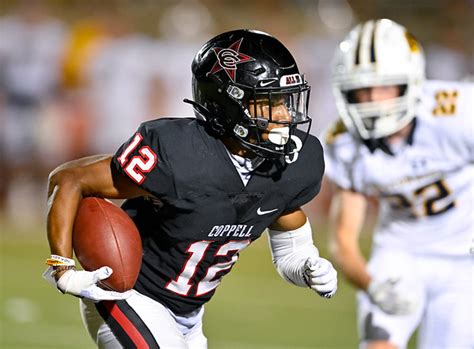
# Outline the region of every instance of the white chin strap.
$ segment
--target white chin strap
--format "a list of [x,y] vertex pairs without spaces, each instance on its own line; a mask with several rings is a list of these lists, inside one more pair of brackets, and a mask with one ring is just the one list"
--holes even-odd
[[284,145],[288,142],[290,137],[289,134],[289,127],[277,127],[279,128],[274,128],[270,131],[268,135],[269,141],[276,145],[280,145],[278,146]]

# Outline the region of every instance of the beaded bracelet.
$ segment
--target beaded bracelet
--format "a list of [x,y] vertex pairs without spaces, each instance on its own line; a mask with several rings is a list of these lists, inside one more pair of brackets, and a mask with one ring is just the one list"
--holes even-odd
[[51,274],[52,277],[55,277],[56,274],[60,272],[70,270],[74,270],[76,269],[74,265],[61,265],[57,266],[53,266],[53,272]]

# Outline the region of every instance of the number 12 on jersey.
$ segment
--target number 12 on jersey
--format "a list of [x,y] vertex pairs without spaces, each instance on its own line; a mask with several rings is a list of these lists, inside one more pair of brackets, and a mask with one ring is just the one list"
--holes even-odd
[[[226,261],[211,265],[208,269],[204,277],[197,283],[196,292],[195,296],[201,296],[213,290],[219,285],[221,277],[225,274],[229,272],[233,265],[238,259],[238,254],[251,243],[250,239],[241,241],[231,241],[222,245],[215,253],[213,257],[226,256],[230,258]],[[181,272],[176,279],[170,281],[165,287],[172,292],[185,296],[189,296],[189,292],[193,285],[191,280],[196,272],[199,264],[204,260],[207,250],[213,241],[199,241],[191,244],[186,251],[190,255],[186,261]]]
[[138,132],[134,137],[132,141],[125,149],[122,154],[118,157],[118,161],[124,169],[128,176],[138,184],[141,184],[144,180],[146,175],[145,174],[150,172],[157,164],[157,156],[149,146],[142,146],[138,151],[139,155],[134,156],[129,160],[128,158],[132,152],[136,149],[143,139],[143,137]]

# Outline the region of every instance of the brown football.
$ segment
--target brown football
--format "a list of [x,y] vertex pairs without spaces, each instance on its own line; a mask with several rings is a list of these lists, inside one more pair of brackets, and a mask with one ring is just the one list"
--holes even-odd
[[132,289],[136,282],[141,265],[142,255],[142,247],[140,235],[137,228],[132,220],[122,209],[111,202],[101,198],[89,197],[81,200],[75,220],[73,231],[73,246],[76,257],[84,270],[91,271],[107,265],[113,269],[113,274],[108,278],[100,282],[106,288],[121,292]]

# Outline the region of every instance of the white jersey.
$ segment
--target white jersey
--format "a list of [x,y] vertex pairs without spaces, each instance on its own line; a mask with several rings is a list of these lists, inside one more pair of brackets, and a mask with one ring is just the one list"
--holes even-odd
[[348,189],[370,196],[376,196],[380,203],[378,223],[374,233],[374,247],[385,247],[400,248],[404,251],[423,254],[466,255],[472,244],[474,228],[474,98],[474,84],[457,82],[429,81],[425,85],[421,103],[418,107],[415,128],[410,142],[397,150],[394,157],[377,148],[373,153],[355,137],[349,134],[340,122],[327,133],[325,145],[326,175],[341,188]]

